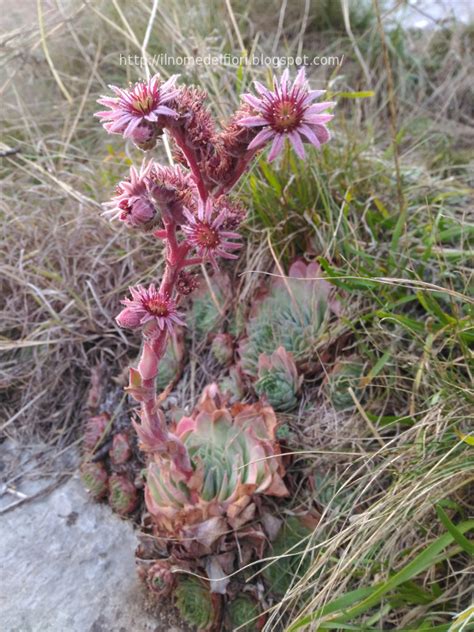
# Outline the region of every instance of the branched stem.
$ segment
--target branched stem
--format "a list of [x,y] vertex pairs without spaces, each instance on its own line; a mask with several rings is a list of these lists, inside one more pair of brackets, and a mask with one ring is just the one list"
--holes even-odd
[[[158,452],[166,453],[179,471],[188,476],[193,472],[188,452],[184,444],[166,428],[163,416],[158,413],[158,405],[156,393],[156,382],[160,362],[166,350],[167,330],[163,329],[142,335],[144,341],[139,361],[139,367],[143,362],[147,367],[147,378],[142,380],[141,404],[143,418],[153,430]],[[166,259],[164,275],[160,287],[160,293],[171,298],[175,292],[175,287],[180,271],[188,266],[202,263],[202,258],[186,258],[191,247],[185,243],[179,243],[176,235],[177,223],[172,219],[163,219],[164,229],[157,231],[157,235],[166,241]],[[202,199],[206,200],[208,193],[201,172],[192,152],[187,148],[183,138],[178,133],[172,136],[185,155]]]
[[185,139],[181,133],[173,127],[169,131],[176,144],[182,152],[186,159],[201,198],[204,203],[209,195],[203,179],[202,174],[196,159],[194,153],[187,144]]

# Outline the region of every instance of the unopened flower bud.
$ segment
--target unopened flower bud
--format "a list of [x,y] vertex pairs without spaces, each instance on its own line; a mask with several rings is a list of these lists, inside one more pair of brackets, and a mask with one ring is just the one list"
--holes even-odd
[[157,123],[151,123],[145,122],[141,124],[132,132],[130,137],[133,143],[140,149],[147,151],[153,149],[156,144],[158,136],[164,131],[155,124]]
[[120,206],[122,212],[120,219],[128,225],[132,227],[139,227],[149,223],[154,219],[157,212],[151,201],[145,197],[137,197],[127,201],[123,201]]
[[141,314],[128,307],[126,307],[119,313],[115,320],[120,327],[134,329],[140,326]]

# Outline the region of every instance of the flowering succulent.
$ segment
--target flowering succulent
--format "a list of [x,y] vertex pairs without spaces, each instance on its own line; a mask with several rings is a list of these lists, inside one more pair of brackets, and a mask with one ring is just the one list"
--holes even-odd
[[175,537],[194,540],[209,548],[223,535],[233,529],[238,529],[254,517],[256,508],[253,497],[260,494],[284,496],[288,493],[281,477],[284,472],[275,435],[277,420],[271,408],[260,405],[236,405],[229,409],[223,405],[221,395],[216,384],[206,388],[199,404],[192,417],[183,417],[177,424],[175,434],[184,444],[190,456],[193,474],[187,479],[183,479],[173,466],[172,461],[151,461],[148,467],[145,497],[147,507],[160,532]]
[[297,404],[297,395],[301,383],[296,366],[292,357],[285,349],[281,346],[269,356],[264,354],[260,354],[258,365],[258,378],[254,386],[255,390],[260,397],[264,397],[275,410],[280,411],[288,411],[294,408]]
[[108,488],[108,474],[103,464],[101,463],[89,462],[87,461],[81,465],[81,478],[85,488],[97,501],[102,498],[107,494]]
[[104,204],[105,211],[103,215],[111,220],[118,219],[126,223],[128,227],[150,226],[155,218],[157,211],[151,199],[148,189],[148,177],[153,163],[150,161],[147,165],[144,161],[139,171],[133,165],[130,169],[130,174],[129,178],[119,183],[116,188],[116,194],[109,203]]
[[182,576],[179,580],[174,593],[176,605],[183,619],[189,624],[196,627],[197,630],[204,632],[218,629],[221,616],[222,605],[220,595],[210,592],[208,583],[194,576]]
[[248,149],[259,149],[272,140],[272,144],[267,160],[272,161],[281,153],[286,138],[288,139],[299,157],[305,159],[305,152],[303,142],[308,142],[318,148],[330,140],[330,135],[326,125],[334,116],[324,111],[335,106],[335,102],[323,102],[316,104],[312,103],[316,98],[324,94],[324,90],[310,90],[305,75],[305,71],[303,67],[298,73],[293,85],[289,85],[289,69],[285,70],[279,82],[275,77],[272,92],[259,82],[254,82],[259,96],[244,94],[242,98],[255,112],[249,116],[244,116],[238,121],[241,126],[253,128],[262,128],[248,146]]
[[135,486],[125,475],[113,474],[109,479],[109,504],[113,510],[122,515],[126,515],[134,511],[138,502],[137,492]]
[[212,354],[219,364],[226,365],[230,364],[232,361],[234,353],[233,346],[233,341],[232,337],[228,334],[224,333],[219,333],[214,336],[211,345],[211,352]]
[[[290,88],[287,71],[271,92],[256,83],[259,98],[246,95],[239,110],[219,132],[206,105],[206,93],[193,87],[176,86],[176,75],[163,82],[158,75],[125,89],[111,86],[114,96],[98,99],[108,109],[97,113],[107,131],[129,138],[142,150],[152,149],[165,130],[179,165],[173,168],[145,162],[118,185],[115,195],[104,214],[123,223],[128,228],[145,230],[162,244],[164,265],[161,281],[130,287],[131,296],[122,300],[123,309],[116,318],[120,327],[141,331],[143,343],[137,365],[130,368],[127,392],[140,405],[132,424],[138,435],[140,447],[148,456],[145,497],[157,541],[163,539],[181,559],[208,556],[205,568],[211,587],[192,577],[180,581],[176,591],[178,605],[186,619],[206,630],[216,625],[220,615],[220,597],[212,593],[225,591],[229,561],[222,555],[212,555],[215,545],[232,536],[232,544],[226,541],[227,554],[238,535],[247,542],[240,560],[250,560],[249,550],[262,554],[266,534],[256,525],[248,525],[256,513],[258,496],[288,494],[282,478],[284,471],[275,434],[276,419],[272,408],[263,404],[226,406],[215,384],[207,388],[194,413],[169,426],[159,405],[161,366],[171,339],[184,324],[181,307],[183,298],[194,292],[196,298],[188,314],[198,335],[208,334],[222,320],[229,306],[230,280],[217,269],[223,260],[233,260],[242,246],[238,230],[246,211],[228,195],[264,144],[273,139],[270,160],[279,153],[287,136],[299,155],[304,156],[303,141],[318,145],[330,139],[325,124],[332,116],[322,113],[333,104],[311,104],[320,93],[310,90],[302,71]],[[250,322],[248,336],[255,374],[260,353],[273,353],[280,345],[294,353],[296,363],[307,354],[328,315],[329,294],[321,283],[310,280],[304,288],[295,288],[297,311],[287,306],[293,301],[274,287],[258,322]],[[113,474],[108,482],[110,503],[121,515],[133,511],[137,504],[136,488],[124,474]],[[205,300],[197,291],[196,267],[211,264],[214,269]],[[262,315],[265,310],[266,327],[272,326],[274,308],[278,311],[276,328],[261,345]],[[159,588],[170,579],[164,566],[154,569]],[[91,480],[98,492],[103,495],[104,473],[99,466],[94,474],[103,487]],[[118,459],[125,458],[117,445]]]
[[244,372],[254,377],[258,377],[258,361],[261,354],[271,354],[282,345],[286,351],[291,353],[297,366],[306,366],[318,350],[328,343],[327,325],[331,312],[339,314],[339,304],[331,295],[331,285],[321,278],[322,274],[318,264],[307,265],[302,262],[297,262],[290,267],[289,276],[273,282],[268,293],[260,302],[256,304],[247,324],[247,337],[240,343],[239,351]]

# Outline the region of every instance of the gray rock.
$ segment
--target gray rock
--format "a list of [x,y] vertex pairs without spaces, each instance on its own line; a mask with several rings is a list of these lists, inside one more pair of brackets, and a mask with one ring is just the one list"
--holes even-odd
[[48,495],[24,503],[0,516],[0,615],[2,632],[167,632],[181,629],[173,611],[166,604],[153,614],[146,611],[146,597],[136,576],[134,557],[136,538],[131,524],[113,514],[107,505],[94,503],[85,493],[77,474]]

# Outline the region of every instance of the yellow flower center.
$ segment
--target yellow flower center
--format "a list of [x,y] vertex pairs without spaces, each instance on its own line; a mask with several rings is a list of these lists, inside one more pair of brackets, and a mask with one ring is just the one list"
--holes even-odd
[[155,316],[163,317],[167,316],[169,312],[167,303],[158,297],[154,298],[148,300],[146,306],[148,311]]

